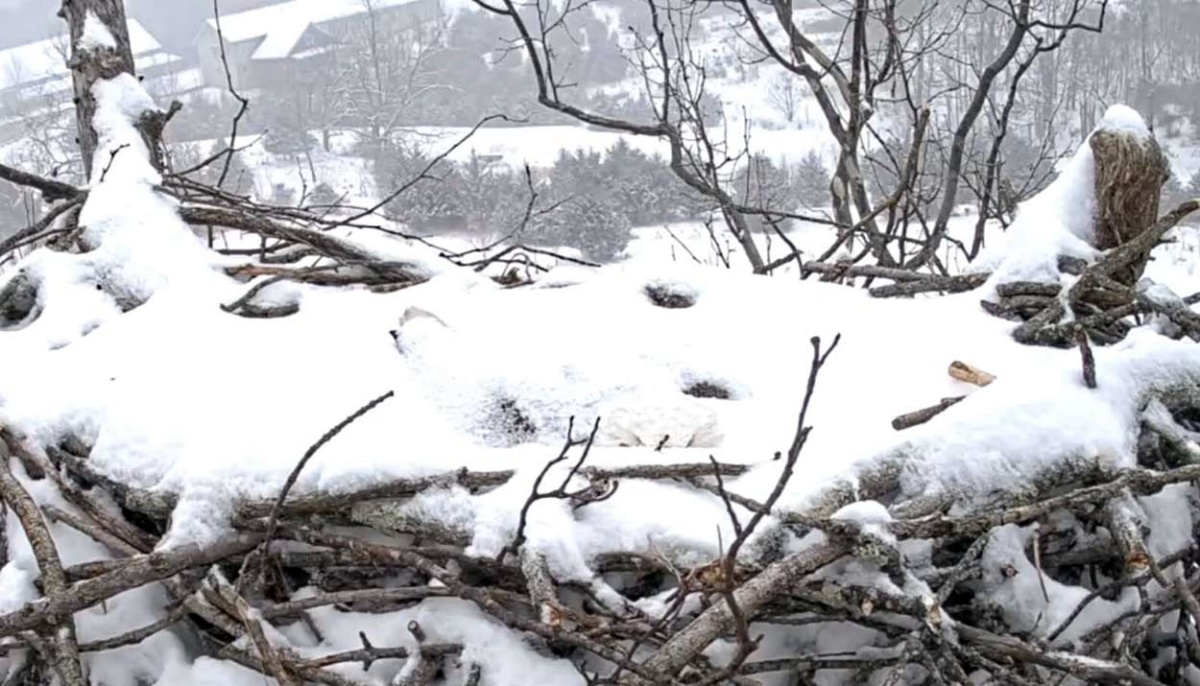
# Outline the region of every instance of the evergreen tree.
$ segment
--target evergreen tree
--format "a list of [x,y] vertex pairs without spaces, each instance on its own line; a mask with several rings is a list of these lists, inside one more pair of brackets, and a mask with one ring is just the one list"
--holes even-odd
[[808,152],[798,165],[793,176],[797,199],[807,207],[822,207],[831,203],[830,190],[831,173],[821,156],[814,150]]

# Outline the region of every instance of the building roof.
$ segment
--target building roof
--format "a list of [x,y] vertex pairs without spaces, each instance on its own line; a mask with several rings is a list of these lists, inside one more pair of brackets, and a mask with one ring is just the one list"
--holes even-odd
[[[70,39],[64,34],[52,38],[11,48],[0,50],[0,91],[47,81],[65,80],[69,73],[65,57]],[[176,61],[180,57],[165,52],[157,40],[136,20],[130,19],[128,23],[130,46],[135,58],[135,66],[140,70]]]
[[[252,59],[278,59],[289,57],[309,27],[363,13],[368,10],[367,0],[291,0],[276,4],[220,17],[221,34],[226,42],[232,44],[255,40],[261,40],[252,55]],[[413,3],[417,0],[370,0],[370,7],[380,9]],[[207,19],[207,26],[215,31],[217,27],[215,19]]]

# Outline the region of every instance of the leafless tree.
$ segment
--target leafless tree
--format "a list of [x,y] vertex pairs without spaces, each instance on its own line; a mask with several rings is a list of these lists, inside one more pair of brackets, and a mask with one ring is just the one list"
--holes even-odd
[[[695,104],[705,92],[705,69],[690,33],[699,13],[716,10],[686,0],[644,0],[650,27],[636,34],[634,56],[656,109],[653,124],[614,119],[577,107],[549,44],[552,34],[570,31],[570,17],[587,5],[586,0],[530,6],[510,0],[475,0],[479,6],[510,19],[517,33],[514,45],[527,53],[540,103],[590,125],[660,138],[670,144],[672,167],[686,182],[712,199],[756,271],[772,271],[798,255],[767,263],[746,226],[745,216],[760,215],[776,228],[785,219],[807,219],[837,227],[837,240],[824,257],[844,247],[883,266],[944,268],[938,256],[964,182],[978,125],[999,87],[1019,81],[1019,65],[1057,49],[1073,31],[1101,29],[1107,0],[1018,1],[1004,5],[981,1],[900,3],[896,0],[844,0],[828,7],[843,23],[840,40],[832,44],[808,32],[790,0],[772,0],[764,4],[733,0],[721,6],[734,14],[738,37],[763,59],[773,61],[812,94],[839,153],[830,190],[833,217],[800,216],[787,207],[747,206],[727,194],[728,175],[723,173],[739,156],[727,142],[697,119]],[[867,159],[874,155],[892,169],[892,182],[880,193],[870,193]],[[964,27],[972,27],[993,40],[976,40]],[[992,138],[1003,138],[1003,127],[992,127]],[[948,57],[964,46],[968,48],[948,63]]]
[[801,84],[786,72],[782,72],[774,74],[768,83],[767,92],[769,101],[786,119],[788,123],[793,123],[805,98]]
[[361,142],[370,150],[383,150],[393,143],[397,134],[412,121],[422,98],[432,90],[445,87],[434,79],[429,62],[442,48],[447,23],[442,12],[435,18],[415,17],[378,6],[371,0],[362,0],[367,20],[348,25],[337,37],[340,43],[337,53],[333,94],[334,103],[339,103],[337,113],[338,121],[358,132]]

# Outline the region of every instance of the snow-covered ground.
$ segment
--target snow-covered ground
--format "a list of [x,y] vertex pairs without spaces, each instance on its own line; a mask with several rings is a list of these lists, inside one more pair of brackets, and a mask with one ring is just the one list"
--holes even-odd
[[[841,337],[820,377],[808,421],[814,428],[778,509],[804,512],[832,485],[857,483],[859,469],[885,461],[904,460],[901,500],[955,493],[961,510],[984,506],[995,492],[1015,491],[1062,462],[1133,466],[1140,406],[1152,391],[1185,380],[1200,384],[1200,348],[1139,328],[1123,343],[1095,351],[1099,389],[1083,385],[1078,352],[1018,345],[1009,335],[1014,324],[984,314],[978,303],[988,289],[942,297],[882,300],[845,285],[749,275],[738,245],[696,223],[639,228],[623,263],[598,269],[561,265],[519,289],[502,287],[486,276],[448,264],[434,249],[363,231],[338,233],[382,258],[416,265],[430,280],[393,293],[281,283],[262,291],[263,300],[298,303],[299,312],[276,320],[244,319],[220,309],[248,290],[223,271],[241,261],[207,251],[151,186],[158,180],[128,119],[149,105],[134,80],[125,78],[101,85],[98,124],[103,152],[129,146],[93,184],[81,222],[96,250],[81,254],[38,250],[19,265],[38,286],[38,304],[28,320],[0,333],[0,357],[11,361],[0,380],[0,424],[38,446],[76,435],[91,445],[90,468],[128,485],[179,497],[162,548],[227,538],[237,502],[275,497],[300,455],[329,427],[386,390],[396,394],[325,445],[301,474],[293,493],[345,492],[390,480],[458,470],[517,470],[509,483],[479,496],[457,487],[428,491],[405,504],[408,511],[464,532],[472,555],[494,555],[511,540],[532,482],[562,444],[573,418],[577,435],[600,420],[592,466],[693,463],[709,460],[751,465],[747,474],[724,481],[729,490],[762,501],[778,481],[782,464],[772,457],[791,443],[816,336],[824,347]],[[724,502],[684,483],[627,479],[613,497],[576,511],[563,501],[543,501],[530,510],[526,546],[545,555],[554,578],[604,588],[592,562],[603,552],[641,553],[684,565],[709,562],[734,535]],[[462,599],[428,599],[405,611],[368,615],[323,608],[310,613],[323,641],[297,623],[278,636],[307,656],[357,648],[361,629],[379,645],[412,646],[407,622],[418,619],[434,641],[463,643],[463,663],[478,663],[493,686],[585,683],[568,661],[540,654]],[[1085,242],[1091,215],[1090,152],[1085,144],[1052,188],[1024,205],[1013,228],[989,233],[988,254],[977,264],[1009,276],[1059,278],[1045,269],[1063,252],[1092,256]],[[163,632],[142,644],[84,656],[96,683],[186,686],[264,683],[258,672],[196,654],[178,634]],[[1067,615],[1086,591],[1049,580],[1049,592],[1030,591],[1039,576],[1024,550],[1031,528],[1001,528],[983,555],[985,566],[1017,569],[1014,579],[985,576],[980,585],[1013,624],[1044,633]],[[357,205],[379,197],[364,162],[345,155],[268,156],[258,144],[243,153],[260,197],[281,183],[296,192],[321,180]],[[561,149],[608,148],[618,134],[566,126],[484,129],[454,155],[501,154],[509,163],[550,166]],[[143,588],[78,614],[80,641],[106,638],[164,616],[168,599],[156,588]],[[18,520],[6,519],[9,561],[0,570],[0,616],[39,596],[33,582],[41,572]],[[1181,229],[1174,244],[1161,247],[1147,275],[1183,295],[1200,291],[1200,232]],[[1193,525],[1174,490],[1142,500],[1154,556],[1188,545]],[[782,161],[827,148],[817,128],[754,129],[750,147]],[[49,525],[67,564],[110,558],[113,552],[59,522]],[[971,396],[928,423],[899,434],[890,423],[897,415],[963,394]],[[1134,595],[1096,602],[1062,639],[1068,641],[1139,600]],[[945,370],[956,359],[984,368],[999,379],[983,389],[952,380]],[[769,637],[762,658],[790,643],[848,641],[802,628]],[[801,248],[815,253],[828,244],[828,228],[804,224],[790,234]],[[39,501],[72,511],[46,480],[31,480],[12,462],[22,482]],[[647,289],[667,290],[693,302],[679,309],[656,306]],[[463,131],[424,130],[431,152],[439,152]],[[684,391],[700,382],[726,390],[727,399],[693,397]],[[145,303],[124,314],[101,284]],[[400,665],[381,660],[369,676],[390,680]],[[955,218],[954,237],[969,238],[974,218]],[[773,520],[746,551],[752,561],[762,550]],[[786,535],[780,545],[790,553],[812,543]],[[745,101],[752,86],[728,86],[727,97]],[[641,150],[660,152],[655,140],[630,138]],[[740,140],[746,120],[735,116],[730,140]],[[640,602],[646,613],[661,612],[660,598]],[[510,410],[520,412],[525,429],[513,431]],[[767,245],[768,259],[786,252],[776,240]],[[883,510],[869,503],[849,515]]]
[[[93,470],[133,486],[179,495],[163,548],[225,538],[236,501],[274,496],[302,453],[323,431],[371,398],[391,389],[396,396],[337,435],[309,464],[292,492],[345,491],[384,481],[460,469],[517,469],[511,482],[480,496],[453,487],[427,492],[405,507],[467,533],[471,554],[493,555],[510,540],[533,479],[564,440],[570,416],[580,430],[601,419],[593,465],[721,461],[753,465],[745,476],[725,480],[730,490],[761,500],[777,482],[781,466],[772,456],[790,444],[811,358],[810,339],[841,340],[819,380],[809,421],[815,428],[779,508],[803,512],[826,487],[855,480],[856,470],[881,460],[906,460],[902,499],[956,493],[963,507],[996,491],[1014,490],[1065,460],[1132,466],[1140,403],[1156,388],[1185,379],[1200,383],[1200,349],[1138,329],[1122,344],[1095,351],[1099,389],[1083,386],[1077,352],[1020,346],[1008,335],[1013,325],[982,313],[978,293],[910,300],[876,300],[857,289],[695,265],[640,240],[627,263],[600,269],[559,267],[529,286],[513,289],[439,259],[433,251],[361,232],[350,237],[382,257],[418,264],[432,279],[392,294],[280,284],[264,292],[266,299],[298,301],[299,313],[271,321],[241,318],[220,309],[247,289],[220,269],[238,262],[206,251],[150,186],[156,179],[126,118],[146,105],[131,78],[106,84],[98,121],[104,150],[131,145],[94,184],[81,220],[97,249],[81,255],[40,250],[23,261],[24,272],[40,285],[38,313],[18,328],[0,333],[0,357],[16,361],[0,381],[0,416],[5,426],[42,445],[73,434],[94,445],[88,461]],[[527,547],[545,555],[555,578],[603,586],[590,562],[604,552],[640,552],[687,564],[712,560],[733,534],[721,499],[683,484],[629,479],[612,498],[576,512],[564,501],[544,501],[530,510]],[[583,683],[566,661],[537,654],[464,601],[434,598],[404,612],[368,616],[325,609],[311,615],[325,642],[296,625],[286,635],[301,652],[320,654],[354,646],[357,630],[369,628],[375,640],[408,645],[407,620],[419,617],[433,640],[460,641],[496,686]],[[1029,273],[1081,238],[1078,209],[1090,201],[1087,146],[1059,181],[1021,214],[1010,235],[1045,239],[996,249],[993,264],[1007,273]],[[164,633],[138,646],[85,656],[90,669],[112,683],[205,684],[262,682],[250,670],[191,655],[177,635]],[[162,592],[146,588],[80,614],[80,640],[100,639],[163,614]],[[36,565],[20,525],[8,518],[10,561],[0,572],[0,614],[35,597]],[[1075,605],[1082,590],[1064,587],[1045,602],[1004,580],[985,579],[1017,623],[1044,613],[1051,627]],[[1170,493],[1145,500],[1155,553],[1184,546],[1192,528]],[[961,393],[972,396],[929,423],[898,435],[889,422],[897,415]],[[106,551],[56,523],[51,527],[69,562],[108,557]],[[987,388],[971,388],[945,375],[954,359],[978,365],[1000,377]],[[986,554],[1028,566],[1020,547],[1027,532],[1011,526]],[[147,302],[124,315],[95,284],[101,280]],[[666,289],[695,302],[682,310],[658,307],[647,297],[647,287]],[[727,389],[729,399],[701,399],[683,392],[700,381]],[[515,436],[502,414],[514,406],[533,429]],[[1104,600],[1073,632],[1123,606]],[[58,501],[46,483],[21,480],[42,499]],[[391,678],[395,663],[372,667],[374,677]],[[1176,285],[1195,281],[1185,260]],[[411,307],[433,314],[399,320]],[[811,542],[785,539],[788,552]]]

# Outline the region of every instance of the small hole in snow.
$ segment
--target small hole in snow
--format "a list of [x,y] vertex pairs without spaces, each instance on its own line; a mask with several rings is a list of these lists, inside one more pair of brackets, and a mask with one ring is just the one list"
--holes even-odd
[[697,294],[690,289],[679,284],[654,283],[645,286],[645,294],[655,306],[671,309],[681,309],[693,307],[697,300]]
[[698,398],[729,400],[733,398],[733,393],[725,386],[715,382],[709,381],[698,381],[686,385],[683,389],[683,393]]

